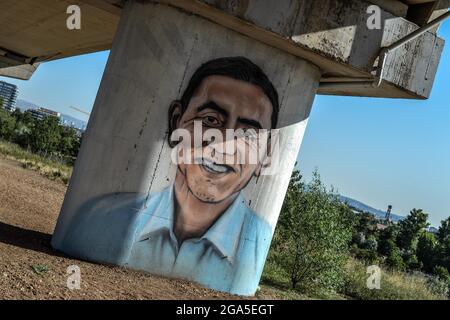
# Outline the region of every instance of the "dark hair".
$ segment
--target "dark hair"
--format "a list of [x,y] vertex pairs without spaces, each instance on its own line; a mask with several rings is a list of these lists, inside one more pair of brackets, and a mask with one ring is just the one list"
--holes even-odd
[[181,98],[182,113],[186,110],[193,95],[204,79],[210,76],[215,75],[226,76],[238,80],[244,81],[260,87],[272,104],[273,110],[271,120],[272,128],[275,128],[278,120],[279,107],[278,94],[275,88],[261,68],[256,65],[248,59],[243,57],[225,57],[211,60],[201,65],[195,72],[191,78],[189,83]]

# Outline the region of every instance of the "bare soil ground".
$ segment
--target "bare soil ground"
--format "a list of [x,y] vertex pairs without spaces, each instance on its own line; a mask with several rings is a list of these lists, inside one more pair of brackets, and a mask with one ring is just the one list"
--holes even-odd
[[[131,271],[123,268],[100,265],[74,259],[52,249],[50,245],[50,240],[67,186],[59,182],[50,180],[33,171],[23,169],[19,163],[5,159],[0,156],[0,299],[236,299],[237,297],[205,289],[189,282],[159,277],[140,272]],[[67,288],[67,268],[72,265],[78,265],[81,270],[81,290],[71,290]],[[272,298],[269,289],[263,289],[258,298]],[[43,266],[48,270],[39,274],[33,270],[33,266]]]

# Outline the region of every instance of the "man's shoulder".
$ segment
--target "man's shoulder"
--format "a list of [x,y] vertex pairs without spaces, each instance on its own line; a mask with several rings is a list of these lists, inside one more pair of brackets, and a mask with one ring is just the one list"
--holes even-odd
[[113,193],[94,198],[80,206],[76,212],[65,235],[62,248],[66,253],[90,260],[114,263],[121,263],[123,253],[130,244],[132,231],[139,213],[145,205],[146,197],[144,194],[134,193]]

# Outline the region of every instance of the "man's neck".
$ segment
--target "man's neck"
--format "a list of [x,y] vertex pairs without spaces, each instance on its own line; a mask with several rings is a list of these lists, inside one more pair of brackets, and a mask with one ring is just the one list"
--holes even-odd
[[233,202],[236,199],[237,195],[218,203],[209,203],[201,201],[189,190],[183,176],[182,180],[177,177],[174,188],[175,197],[174,198],[175,201],[174,232],[179,244],[190,238],[197,238],[203,236],[207,231],[220,217]]

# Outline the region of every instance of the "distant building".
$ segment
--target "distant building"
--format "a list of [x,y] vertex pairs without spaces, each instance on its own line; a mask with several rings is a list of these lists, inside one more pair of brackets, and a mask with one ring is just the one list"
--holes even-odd
[[17,86],[3,81],[0,81],[0,98],[3,102],[3,108],[10,111],[14,111],[15,110],[15,106],[18,93],[18,89]]
[[386,212],[385,218],[385,222],[386,224],[390,224],[392,221],[391,219],[392,205],[388,205],[388,208]]
[[388,226],[384,224],[378,223],[376,224],[376,228],[377,230],[381,230],[381,231],[387,228],[388,228]]
[[35,118],[41,120],[48,116],[55,117],[59,119],[61,116],[62,115],[58,112],[55,112],[55,111],[40,107],[36,109],[30,109],[26,112],[28,112]]

